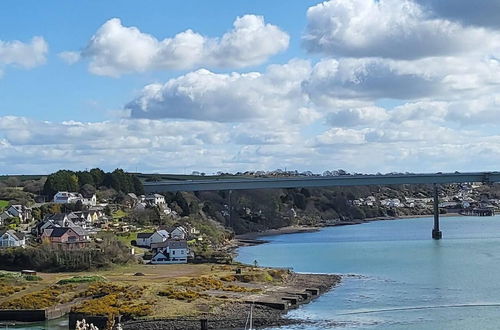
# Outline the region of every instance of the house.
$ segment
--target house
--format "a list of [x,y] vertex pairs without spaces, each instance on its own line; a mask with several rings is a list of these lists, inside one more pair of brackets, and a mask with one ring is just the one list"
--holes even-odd
[[151,264],[166,264],[187,263],[187,259],[189,254],[189,251],[186,240],[168,240],[161,243],[152,244],[152,248],[155,253],[151,260]]
[[151,205],[162,205],[166,203],[165,201],[165,197],[163,195],[157,194],[150,194],[145,197],[145,202]]
[[82,194],[72,192],[68,192],[62,191],[63,192],[58,192],[54,195],[53,200],[54,203],[64,204],[75,203],[82,200],[83,198]]
[[91,228],[94,222],[94,216],[93,218],[90,212],[75,211],[77,212],[72,212],[67,215],[69,220],[75,224],[75,225],[80,226],[86,228]]
[[32,228],[32,233],[37,236],[43,235],[44,230],[50,227],[75,227],[76,225],[69,219],[67,214],[61,213],[53,214],[48,215],[41,221],[37,223],[35,227]]
[[182,240],[187,239],[187,232],[185,228],[181,226],[178,226],[167,231],[171,232],[170,233],[170,237],[171,239]]
[[81,202],[85,205],[89,205],[94,206],[97,204],[97,199],[95,194],[92,195],[87,198],[83,197],[80,193],[63,191],[55,194],[53,200],[54,203],[63,204],[67,204],[76,203],[80,201]]
[[1,213],[0,214],[0,226],[2,226],[7,222],[5,221],[9,219],[12,218],[12,215],[10,214],[6,211],[5,211]]
[[17,232],[13,230],[3,230],[5,231],[0,231],[0,248],[9,247],[24,247],[26,243],[25,242],[25,237],[23,233]]
[[151,247],[153,243],[154,244],[161,243],[165,241],[169,238],[169,233],[164,230],[160,230],[155,232],[149,233],[138,233],[136,242],[137,246],[146,247]]
[[129,208],[133,208],[139,203],[139,199],[136,194],[132,193],[128,193],[124,198],[123,200],[123,204],[124,204]]
[[5,211],[10,214],[14,217],[18,217],[23,223],[29,222],[32,218],[32,213],[31,208],[29,208],[23,205],[12,205]]
[[88,234],[82,227],[50,227],[45,229],[41,237],[43,241],[47,241],[51,243],[86,243],[90,240]]

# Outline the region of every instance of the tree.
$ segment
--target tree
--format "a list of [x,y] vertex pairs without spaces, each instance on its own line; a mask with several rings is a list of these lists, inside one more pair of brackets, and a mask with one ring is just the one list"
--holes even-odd
[[46,181],[44,185],[43,192],[46,195],[51,197],[55,195],[59,191],[67,191],[74,192],[79,190],[79,185],[78,176],[74,172],[66,170],[60,170],[48,176]]
[[21,180],[17,177],[8,177],[5,181],[6,185],[10,187],[17,187],[21,185]]
[[88,185],[95,186],[95,184],[93,176],[89,172],[85,171],[81,171],[76,173],[79,183],[80,186]]
[[102,170],[98,168],[95,168],[90,170],[90,174],[92,175],[94,184],[96,188],[99,188],[103,183],[105,176],[105,172]]
[[88,198],[92,196],[96,193],[96,189],[93,185],[89,184],[85,184],[80,188],[79,192],[85,197]]

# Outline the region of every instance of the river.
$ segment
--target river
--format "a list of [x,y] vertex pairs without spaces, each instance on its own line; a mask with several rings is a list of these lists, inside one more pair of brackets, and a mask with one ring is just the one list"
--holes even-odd
[[318,232],[294,234],[265,237],[269,244],[239,248],[238,260],[247,263],[257,262],[262,266],[291,267],[297,272],[346,274],[341,285],[309,304],[289,312],[288,317],[309,320],[307,325],[283,327],[279,329],[330,329],[335,325],[355,329],[498,329],[500,322],[500,216],[488,217],[441,217],[442,241],[431,240],[432,218],[379,221],[358,225],[326,228]]

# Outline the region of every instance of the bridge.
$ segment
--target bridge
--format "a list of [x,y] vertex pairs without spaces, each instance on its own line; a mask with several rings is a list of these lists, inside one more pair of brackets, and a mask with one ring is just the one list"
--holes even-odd
[[478,182],[490,184],[500,181],[500,172],[476,172],[462,173],[456,172],[454,173],[416,174],[372,175],[351,175],[318,177],[314,176],[306,177],[251,178],[219,179],[179,180],[174,180],[144,183],[145,193],[188,191],[240,190],[263,189],[300,188],[346,186],[383,185],[418,184],[434,184],[434,227],[432,231],[432,238],[437,239],[442,239],[442,233],[439,227],[438,188],[439,184],[465,183]]

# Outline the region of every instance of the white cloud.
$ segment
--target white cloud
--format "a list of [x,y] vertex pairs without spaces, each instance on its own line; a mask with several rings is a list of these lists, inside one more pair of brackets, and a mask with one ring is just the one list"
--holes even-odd
[[270,65],[265,73],[252,72],[243,74],[238,73],[224,74],[217,74],[204,69],[192,72],[171,80],[164,84],[153,84],[145,87],[140,96],[126,106],[131,112],[131,117],[156,119],[161,118],[180,118],[226,122],[258,119],[262,118],[287,119],[294,120],[303,115],[305,110],[300,114],[298,105],[304,105],[307,101],[303,95],[301,85],[304,79],[310,74],[310,64],[306,61],[291,60],[287,65]]
[[470,27],[464,27],[460,24],[445,19],[433,17],[419,5],[409,0],[330,0],[309,8],[307,14],[308,23],[306,32],[303,38],[304,45],[310,52],[326,54],[336,56],[361,57],[378,57],[404,59],[412,59],[433,56],[439,56],[469,52],[475,52],[479,49],[498,47],[498,35],[480,28]]
[[387,121],[390,117],[386,109],[379,107],[369,106],[371,107],[364,107],[356,108],[344,109],[330,113],[327,118],[328,123],[332,126],[339,127],[362,126],[372,126],[380,122]]
[[319,104],[326,102],[328,98],[345,99],[376,99],[383,98],[410,99],[429,96],[441,93],[443,87],[440,83],[441,77],[426,75],[418,70],[409,70],[402,63],[383,59],[356,59],[344,58],[339,60],[333,59],[322,60],[315,65],[311,75],[304,83],[304,89],[313,100]]
[[[269,57],[287,49],[289,42],[289,35],[276,26],[265,22],[263,16],[245,15],[236,19],[231,30],[219,38],[209,38],[191,30],[187,30],[177,34],[171,38],[160,40],[149,34],[142,32],[136,27],[127,27],[122,25],[120,19],[116,18],[111,19],[100,27],[80,54],[81,58],[90,59],[89,69],[93,74],[116,77],[124,74],[151,70],[188,69],[205,66],[222,68],[233,67],[243,67],[260,64],[266,61]],[[75,59],[75,52],[64,52],[66,59],[71,55],[71,60]]]
[[11,65],[29,69],[43,64],[46,62],[46,58],[48,51],[48,43],[41,37],[34,37],[28,44],[17,40],[13,41],[4,41],[0,40],[0,69],[4,66]]
[[77,62],[81,59],[81,55],[79,52],[65,51],[58,54],[59,57],[68,64],[73,64]]

